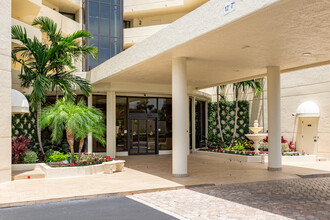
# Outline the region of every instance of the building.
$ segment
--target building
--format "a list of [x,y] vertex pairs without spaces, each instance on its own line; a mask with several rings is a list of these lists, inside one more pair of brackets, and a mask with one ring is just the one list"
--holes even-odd
[[[13,88],[19,89],[16,66],[10,67],[10,44],[15,45],[10,39],[10,24],[19,24],[26,27],[30,35],[43,39],[40,31],[30,25],[35,17],[45,15],[55,20],[66,34],[85,28],[96,36],[90,43],[98,47],[101,56],[96,60],[89,59],[84,63],[78,63],[80,75],[88,78],[94,86],[93,95],[88,98],[88,105],[99,107],[106,113],[107,129],[107,146],[103,148],[89,136],[88,141],[88,152],[105,152],[112,157],[136,154],[163,154],[172,153],[173,176],[187,176],[187,154],[196,148],[202,136],[207,134],[207,103],[213,96],[200,90],[218,85],[267,76],[267,106],[264,110],[267,114],[265,127],[269,132],[269,170],[281,170],[281,151],[280,136],[292,128],[285,123],[293,120],[285,112],[296,112],[288,104],[300,90],[285,91],[293,96],[281,100],[281,90],[280,73],[293,76],[291,80],[299,78],[296,85],[313,86],[305,83],[303,78],[317,69],[323,69],[327,72],[330,58],[328,41],[330,34],[328,27],[330,3],[325,1],[295,0],[263,0],[257,1],[239,0],[224,1],[170,0],[157,1],[151,0],[126,0],[123,6],[122,1],[111,0],[90,0],[86,1],[74,0],[13,0],[11,5],[7,1],[1,0],[3,12],[1,16],[5,24],[1,31],[1,54],[4,58],[0,64],[7,73],[12,73],[12,77],[5,80],[5,86],[1,87],[1,94],[5,104],[11,84]],[[4,162],[0,163],[1,181],[10,180],[10,106],[4,107],[1,122],[4,126],[1,138],[4,143],[0,149],[1,156]],[[321,94],[328,85],[321,72],[318,84],[314,85]],[[12,15],[7,11],[12,6]],[[124,34],[120,33],[125,26]]]

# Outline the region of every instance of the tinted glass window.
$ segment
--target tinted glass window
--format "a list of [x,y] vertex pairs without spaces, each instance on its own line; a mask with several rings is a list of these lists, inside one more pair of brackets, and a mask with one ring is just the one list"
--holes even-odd
[[107,36],[109,36],[110,28],[110,5],[104,4],[100,4],[100,35]]
[[[86,8],[87,30],[93,35],[94,39],[90,41],[90,45],[92,44],[98,48],[98,59],[93,59],[89,56],[86,62],[87,71],[95,67],[109,59],[122,51],[123,47],[122,42],[123,42],[122,25],[123,27],[122,12],[122,0],[86,0],[86,4],[88,8]],[[107,40],[104,38],[108,38]]]
[[100,37],[100,41],[99,58],[99,62],[100,64],[109,59],[110,59],[110,47],[109,38],[107,37]]
[[121,19],[121,15],[120,6],[112,5],[111,8],[111,36],[114,37],[120,37],[121,33],[121,23],[122,23]]

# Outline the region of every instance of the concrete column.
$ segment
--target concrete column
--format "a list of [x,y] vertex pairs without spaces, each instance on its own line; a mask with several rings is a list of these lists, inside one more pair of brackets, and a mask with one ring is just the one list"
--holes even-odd
[[108,92],[107,93],[107,103],[106,108],[107,106],[106,123],[107,130],[106,137],[107,141],[106,139],[107,144],[106,151],[107,156],[112,156],[110,157],[115,158],[116,150],[116,97],[115,92],[111,91],[110,91]]
[[196,151],[196,137],[195,139],[196,135],[196,110],[195,106],[196,98],[194,97],[192,97],[191,107],[192,109],[191,113],[192,115],[192,122],[191,120],[192,126],[192,132],[191,130],[192,136],[192,152]]
[[267,67],[267,91],[268,113],[268,155],[268,170],[273,171],[278,171],[282,169],[281,146],[281,114],[280,91],[280,68],[277,66]]
[[0,73],[1,77],[0,84],[0,103],[1,107],[0,112],[0,173],[0,183],[4,182],[11,181],[11,119],[12,115],[11,114],[11,88],[12,84],[11,77],[11,0],[0,0],[1,7],[0,8],[0,17],[1,21],[0,36]]
[[[88,144],[88,148],[87,149],[88,153],[92,153],[93,151],[93,140],[92,135],[93,134],[89,133],[87,138],[88,142],[87,140]],[[92,95],[91,93],[90,96],[88,98],[88,106],[90,109],[93,105],[92,100],[93,100]]]
[[187,77],[186,62],[186,58],[182,57],[173,58],[172,63],[172,124],[173,135],[172,164],[172,172],[173,176],[178,177],[184,177],[188,175],[187,170],[187,148],[189,145],[188,141],[187,136],[188,131],[186,127],[187,101]]

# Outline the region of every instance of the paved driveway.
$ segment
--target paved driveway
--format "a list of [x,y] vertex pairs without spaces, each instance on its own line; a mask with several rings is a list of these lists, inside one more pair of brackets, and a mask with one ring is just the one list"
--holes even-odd
[[200,187],[189,189],[176,190],[133,195],[132,198],[136,198],[189,219],[284,219],[292,218],[293,219],[330,219],[330,177],[326,178],[293,179],[247,183]]
[[83,200],[77,200],[66,202],[60,202],[19,207],[0,209],[0,219],[3,220],[74,220],[126,220],[130,219],[143,220],[171,220],[176,218],[170,216],[150,207],[135,201],[126,197],[108,197],[104,198]]

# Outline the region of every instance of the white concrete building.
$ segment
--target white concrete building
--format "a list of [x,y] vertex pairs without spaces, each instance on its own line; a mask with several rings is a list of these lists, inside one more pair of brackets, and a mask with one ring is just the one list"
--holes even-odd
[[[286,123],[292,123],[293,117],[282,113],[284,108],[293,113],[298,107],[287,104],[295,97],[288,94],[298,94],[290,89],[284,90],[286,83],[280,80],[283,72],[286,77],[294,74],[295,82],[302,82],[310,68],[327,69],[330,62],[330,49],[329,40],[330,2],[312,0],[262,0],[258,1],[240,0],[223,1],[217,0],[206,1],[157,1],[147,0],[140,1],[126,0],[123,17],[129,28],[125,29],[123,46],[126,50],[106,61],[98,59],[97,64],[102,63],[88,72],[87,77],[94,86],[93,96],[89,97],[87,104],[102,108],[106,112],[107,128],[107,144],[105,149],[89,138],[88,151],[104,152],[113,157],[134,154],[159,154],[172,153],[172,171],[174,176],[188,176],[187,154],[197,146],[195,135],[207,132],[207,122],[206,118],[207,103],[212,97],[200,90],[214,86],[267,76],[267,101],[265,126],[269,132],[269,170],[281,170],[281,134],[288,132]],[[10,179],[10,129],[4,128],[6,132],[2,132],[1,137],[7,142],[0,147],[6,158],[0,165],[0,172],[7,173],[2,182]],[[44,11],[49,16],[55,12],[48,11],[48,5],[57,3],[64,7],[64,2],[72,4],[81,3],[74,0],[53,1],[23,0],[28,4],[36,5],[36,15]],[[10,108],[4,108],[3,123],[10,127]],[[21,17],[14,12],[12,17],[27,25],[30,21],[30,16]],[[315,85],[320,92],[327,86],[326,74],[317,81],[325,87]],[[89,28],[93,27],[93,20],[101,17],[88,11]],[[327,114],[325,101],[319,101],[320,115]],[[2,29],[4,38],[3,46],[8,44],[9,29]],[[196,131],[195,123],[197,110],[201,116],[199,131]],[[82,28],[82,24],[79,19],[70,26]],[[71,30],[66,23],[60,20],[63,30]],[[78,6],[76,18],[81,18],[81,6]],[[10,53],[3,48],[1,53],[8,57]],[[100,40],[96,42],[101,52],[103,47]],[[10,27],[10,15],[4,18]],[[117,37],[109,36],[110,44],[114,38],[120,38],[120,33]],[[199,110],[193,107],[195,102],[199,102]],[[305,122],[307,130],[311,122]],[[301,103],[307,100],[306,96],[301,99]],[[13,8],[18,1],[13,0]],[[39,34],[33,29],[30,33]],[[97,37],[103,38],[99,31]],[[301,134],[303,130],[295,132]],[[4,4],[8,9],[10,5]],[[314,86],[308,84],[302,86]]]

